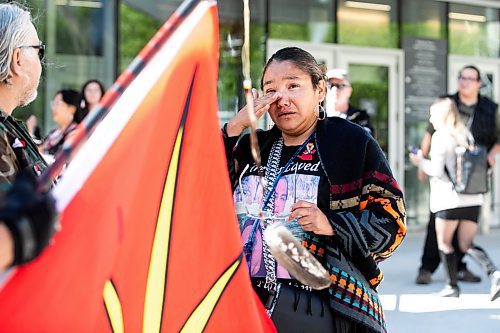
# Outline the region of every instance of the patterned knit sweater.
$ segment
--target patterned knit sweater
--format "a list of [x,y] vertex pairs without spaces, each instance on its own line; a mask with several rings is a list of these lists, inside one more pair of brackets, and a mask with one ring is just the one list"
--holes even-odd
[[[334,312],[363,324],[367,327],[378,332],[387,332],[381,304],[376,289],[383,277],[378,265],[381,260],[387,259],[401,243],[406,233],[406,218],[403,194],[395,180],[382,151],[377,143],[362,127],[340,118],[333,117],[317,123],[316,132],[316,144],[322,167],[328,179],[330,187],[330,210],[325,212],[336,234],[329,238],[326,250],[327,262],[326,266],[331,275],[330,304]],[[244,135],[240,138],[224,136],[228,166],[232,184],[236,186],[241,166],[251,162],[249,135]],[[268,154],[273,142],[281,136],[280,130],[275,126],[271,130],[258,132],[259,146],[263,155]]]
[[38,175],[47,168],[47,164],[38,151],[37,147],[21,122],[11,116],[6,114],[0,110],[0,200],[1,202],[18,172],[22,169],[32,169],[34,173]]

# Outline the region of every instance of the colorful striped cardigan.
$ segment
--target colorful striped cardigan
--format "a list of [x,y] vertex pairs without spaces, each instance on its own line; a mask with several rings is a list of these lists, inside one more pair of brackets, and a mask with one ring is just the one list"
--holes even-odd
[[[387,332],[382,307],[376,289],[383,277],[378,265],[381,260],[387,259],[401,243],[406,233],[406,218],[403,194],[392,174],[385,156],[378,144],[363,128],[346,120],[336,117],[331,117],[317,123],[316,132],[316,143],[322,167],[326,174],[330,185],[330,210],[325,212],[335,232],[334,236],[330,237],[326,250],[327,260],[327,268],[331,274],[332,284],[330,288],[330,305],[335,312],[361,323],[378,332]],[[223,130],[228,166],[232,185],[236,187],[240,167],[252,162],[248,134],[239,137],[228,137]],[[262,155],[267,157],[273,142],[282,135],[280,131],[275,125],[271,130],[258,132],[258,140]]]

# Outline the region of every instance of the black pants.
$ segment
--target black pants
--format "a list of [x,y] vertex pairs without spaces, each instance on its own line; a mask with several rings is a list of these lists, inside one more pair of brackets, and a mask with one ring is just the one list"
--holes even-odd
[[278,332],[303,333],[307,332],[318,333],[337,332],[336,330],[332,331],[335,321],[331,310],[328,303],[328,294],[321,294],[307,290],[302,290],[283,284],[282,285],[271,317],[278,331]]
[[[423,252],[421,259],[421,264],[420,269],[424,269],[433,273],[438,267],[440,263],[439,251],[438,250],[437,239],[435,225],[435,214],[430,212],[429,222],[427,228],[427,232],[424,245]],[[458,244],[457,233],[455,232],[452,243],[456,253],[460,253],[459,245]],[[460,271],[466,269],[466,265],[461,259],[458,264],[458,270]],[[462,259],[462,255],[458,258]]]
[[328,290],[318,291],[312,291],[290,286],[286,284],[282,284],[280,290],[271,318],[279,333],[376,333],[376,332],[359,323],[354,322],[342,316],[334,314],[329,305]]
[[[313,291],[294,286],[291,286],[286,283],[282,283],[278,295],[271,317],[272,320],[279,333],[376,333],[376,332],[359,323],[354,322],[344,317],[334,313],[329,306],[329,295],[327,290],[317,291]],[[254,287],[264,305],[269,302],[261,297],[264,296],[263,290],[253,281]]]

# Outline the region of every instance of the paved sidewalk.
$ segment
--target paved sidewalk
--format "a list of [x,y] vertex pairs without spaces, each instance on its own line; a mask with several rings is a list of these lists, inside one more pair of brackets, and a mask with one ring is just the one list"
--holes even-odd
[[[444,286],[444,272],[440,267],[433,276],[433,283],[429,285],[415,285],[415,279],[419,265],[424,236],[424,231],[410,231],[404,242],[392,257],[381,264],[385,277],[379,290],[384,307],[389,333],[431,333],[435,332],[444,333],[470,332],[493,333],[500,333],[500,298],[494,302],[489,302],[489,280],[476,264],[466,257],[468,267],[477,274],[481,273],[482,283],[460,283],[461,295],[459,299],[445,298],[432,295]],[[480,235],[476,236],[475,242],[486,250],[495,263],[500,267],[500,229],[492,229],[488,235]]]

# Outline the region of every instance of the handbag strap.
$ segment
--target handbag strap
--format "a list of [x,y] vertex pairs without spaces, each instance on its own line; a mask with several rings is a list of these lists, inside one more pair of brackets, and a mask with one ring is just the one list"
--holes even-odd
[[471,114],[466,124],[466,127],[470,130],[474,119],[475,113],[475,109],[474,109]]

